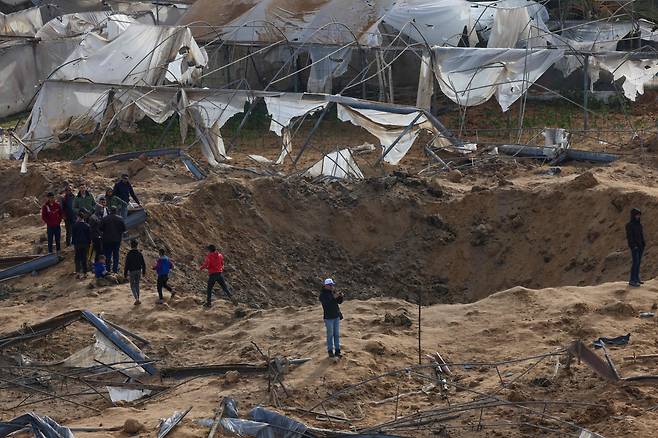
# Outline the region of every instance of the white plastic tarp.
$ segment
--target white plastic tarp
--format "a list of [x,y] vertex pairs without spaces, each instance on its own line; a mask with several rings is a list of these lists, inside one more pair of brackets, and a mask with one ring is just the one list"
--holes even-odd
[[47,81],[41,88],[34,104],[29,120],[27,132],[22,136],[22,140],[30,145],[32,151],[36,153],[45,147],[50,147],[54,145],[59,134],[69,131],[75,133],[93,132],[101,122],[106,108],[110,88],[98,87],[93,84],[79,83],[74,85],[64,82],[55,82]]
[[549,18],[548,12],[544,6],[533,1],[519,0],[504,0],[489,6],[495,10],[491,32],[488,39],[487,47],[492,48],[536,47],[545,48],[549,43],[553,44],[553,38],[545,23]]
[[144,24],[175,25],[187,10],[188,5],[184,4],[156,4],[148,2],[136,2],[114,1],[109,1],[112,9],[114,11],[133,16],[139,21]]
[[310,168],[305,174],[312,177],[326,176],[343,179],[346,178],[363,179],[364,177],[353,157],[350,149],[344,149],[327,154],[319,161]]
[[95,11],[93,12],[83,12],[65,15],[56,18],[49,21],[37,32],[36,37],[42,40],[51,40],[71,37],[85,34],[93,30],[100,30],[107,26],[108,21],[117,21],[133,24],[135,20],[124,15],[114,13],[110,11]]
[[379,139],[383,155],[389,148],[403,133],[410,124],[415,123],[400,139],[393,148],[383,157],[384,161],[395,165],[404,157],[413,144],[422,129],[433,129],[432,125],[427,121],[426,117],[418,112],[407,114],[399,114],[383,112],[374,110],[356,109],[339,103],[338,108],[338,118],[342,121],[348,121],[355,125],[363,128]]
[[276,0],[245,0],[238,3],[232,0],[199,0],[193,4],[178,23],[182,25],[189,25],[193,27],[195,36],[208,40],[220,37],[226,41],[253,42],[272,42],[284,40],[299,42],[342,44],[355,42],[355,36],[359,43],[365,45],[378,45],[382,38],[376,30],[376,26],[389,8],[394,4],[394,0],[319,0],[310,2],[304,1]]
[[221,129],[231,117],[244,111],[245,104],[253,99],[247,93],[235,91],[209,92],[205,90],[196,90],[188,89],[183,92],[184,94],[179,114],[184,114],[180,119],[193,120],[197,134],[200,138],[204,154],[211,165],[216,166],[219,162],[228,158],[221,133]]
[[[127,375],[135,377],[147,373],[142,367],[136,365],[131,358],[118,348],[99,331],[95,331],[95,343],[74,353],[63,361],[62,365],[68,367],[84,368],[98,366],[99,362],[120,370]],[[122,340],[134,349],[140,351],[129,339],[117,331],[116,335],[122,338]]]
[[[598,22],[570,24],[567,21],[565,30],[562,31],[560,36],[555,36],[555,44],[564,48],[585,52],[604,52],[615,51],[620,40],[633,30],[633,24],[628,22]],[[562,72],[563,76],[568,76],[583,65],[583,57],[579,56],[566,56],[556,63],[555,67]]]
[[113,38],[106,38],[95,33],[88,33],[77,50],[66,60],[65,65],[53,75],[53,79],[71,80],[84,79],[94,82],[139,85],[158,85],[164,82],[167,65],[176,58],[180,49],[186,46],[192,54],[192,58],[198,63],[206,62],[203,55],[193,38],[189,29],[182,27],[152,26],[132,24],[121,33]]
[[352,49],[348,47],[339,49],[332,47],[313,47],[309,49],[310,58],[312,62],[307,85],[307,91],[311,93],[317,93],[332,94],[333,79],[341,76],[347,71],[352,53]]
[[63,63],[80,42],[79,38],[57,41],[15,41],[0,45],[0,78],[2,78],[0,89],[0,117],[5,117],[27,110],[35,95],[39,90],[40,83],[44,80],[59,66]]
[[590,63],[588,71],[590,76],[591,86],[597,81],[601,70],[611,73],[615,81],[625,78],[622,87],[625,96],[632,101],[635,101],[636,97],[644,93],[644,85],[654,79],[658,73],[658,60],[654,59],[638,60],[629,60],[626,52],[617,52],[591,56],[589,60]]
[[151,394],[153,392],[147,389],[143,390],[139,389],[134,389],[119,387],[114,387],[108,386],[107,389],[112,403],[116,403],[121,401],[126,402],[131,402],[142,398]]
[[275,164],[282,164],[286,157],[292,153],[292,142],[289,127],[293,119],[326,108],[327,102],[323,100],[302,99],[302,95],[296,94],[283,94],[279,96],[268,96],[264,97],[268,112],[271,117],[270,130],[282,138],[282,149],[279,156],[275,161]]
[[40,7],[34,7],[28,9],[9,14],[4,14],[0,12],[0,36],[16,36],[33,37],[36,33],[43,25],[42,12]]
[[468,33],[471,47],[477,43],[477,36],[473,29],[473,23],[470,3],[465,0],[403,0],[397,2],[383,18],[383,23],[391,26],[416,41],[421,43],[427,41],[431,46],[438,45],[458,46],[465,28]]
[[444,94],[460,106],[472,106],[482,104],[495,95],[503,111],[507,111],[512,104],[526,92],[528,88],[558,60],[563,57],[564,49],[541,49],[537,50],[486,48],[446,48],[435,48],[435,74]]
[[278,96],[268,96],[264,97],[268,112],[271,116],[270,131],[274,132],[277,136],[282,136],[283,129],[289,126],[293,119],[326,108],[327,102],[323,100],[302,99],[302,95],[298,94],[283,94]]

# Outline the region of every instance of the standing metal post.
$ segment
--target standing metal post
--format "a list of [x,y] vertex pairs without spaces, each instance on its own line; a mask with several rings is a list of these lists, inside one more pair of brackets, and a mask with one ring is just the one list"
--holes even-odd
[[418,364],[420,365],[422,364],[421,341],[421,317],[422,301],[421,291],[419,288],[418,297]]
[[583,110],[584,122],[583,120],[584,127],[584,131],[588,131],[589,120],[588,107],[589,78],[588,74],[589,56],[587,53],[584,57],[583,72]]

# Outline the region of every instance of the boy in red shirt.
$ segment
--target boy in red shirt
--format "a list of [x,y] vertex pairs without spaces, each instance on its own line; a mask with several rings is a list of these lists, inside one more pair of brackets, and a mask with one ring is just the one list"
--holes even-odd
[[41,213],[41,217],[47,228],[48,249],[48,253],[52,253],[53,239],[55,240],[56,250],[58,256],[61,250],[60,242],[61,240],[61,222],[63,218],[63,211],[61,206],[55,199],[54,193],[48,191],[47,196],[47,202],[42,206]]
[[208,253],[203,263],[200,268],[202,270],[208,270],[209,275],[207,287],[207,300],[203,307],[210,308],[211,306],[212,291],[215,283],[219,283],[226,295],[235,303],[235,300],[230,292],[223,275],[224,261],[223,255],[218,251],[214,245],[210,245],[207,247]]

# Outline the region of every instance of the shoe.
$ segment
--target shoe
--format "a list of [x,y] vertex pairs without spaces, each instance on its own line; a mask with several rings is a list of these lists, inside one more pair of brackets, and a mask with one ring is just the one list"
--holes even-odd
[[160,299],[159,298],[156,302],[156,304],[160,304],[158,305],[164,304],[164,300]]
[[332,351],[328,351],[328,357],[331,358],[335,357],[334,352]]
[[341,351],[340,350],[336,350],[335,354],[334,355],[334,356],[339,358],[342,357]]
[[212,305],[209,303],[205,303],[204,302],[203,307],[207,309],[211,308]]
[[170,299],[172,299],[176,296],[176,292],[175,291],[171,291],[171,295]]
[[137,299],[134,303],[134,305],[139,305],[142,303],[138,300]]
[[629,282],[629,286],[634,287],[640,287],[640,283],[634,282]]

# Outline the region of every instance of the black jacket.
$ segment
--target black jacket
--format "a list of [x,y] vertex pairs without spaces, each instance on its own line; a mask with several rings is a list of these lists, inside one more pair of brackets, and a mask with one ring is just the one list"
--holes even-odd
[[135,202],[139,203],[139,201],[135,194],[132,186],[130,182],[124,182],[123,180],[119,180],[115,185],[112,191],[113,195],[118,197],[124,201],[124,202],[128,203],[131,195]]
[[102,239],[102,233],[100,229],[100,226],[102,219],[98,214],[99,213],[95,213],[89,217],[88,222],[90,226],[92,239]]
[[77,215],[73,208],[73,205],[75,196],[71,193],[66,193],[61,198],[61,205],[63,210],[64,216],[66,221],[74,222]]
[[640,220],[636,219],[635,216],[639,211],[635,209],[631,209],[631,217],[630,221],[626,225],[626,236],[629,248],[632,249],[638,248],[636,249],[644,250],[645,246],[645,242],[643,234],[643,228]]
[[146,275],[146,266],[143,255],[139,250],[135,249],[131,249],[127,254],[124,265],[124,276],[127,276],[128,272],[133,271],[142,271],[142,274]]
[[322,303],[323,311],[324,315],[323,316],[324,319],[329,319],[342,318],[339,306],[343,301],[343,296],[335,298],[332,290],[323,287],[319,297],[320,302]]
[[102,219],[99,228],[102,233],[103,237],[103,242],[110,243],[117,243],[122,241],[123,234],[126,230],[125,223],[123,219],[119,216],[110,214]]
[[90,225],[83,221],[79,220],[73,224],[72,231],[72,244],[76,246],[81,246],[90,245],[92,240]]

